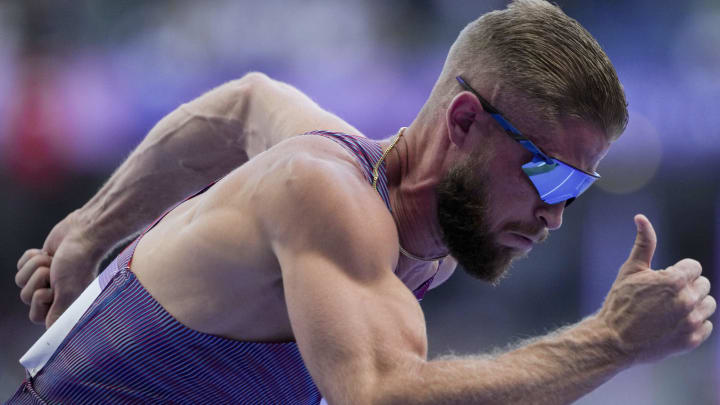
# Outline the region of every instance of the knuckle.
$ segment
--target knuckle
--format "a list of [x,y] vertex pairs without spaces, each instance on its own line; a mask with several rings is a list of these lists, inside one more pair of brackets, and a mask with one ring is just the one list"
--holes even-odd
[[40,267],[49,267],[51,263],[51,258],[48,256],[40,255],[36,255],[31,258],[23,263],[19,268],[16,276],[27,279]]
[[698,314],[694,313],[691,313],[686,319],[687,330],[694,331],[702,327],[704,320],[704,318]]
[[32,296],[32,300],[33,304],[41,303],[46,301],[47,299],[47,289],[38,289],[33,292]]
[[689,269],[702,269],[702,265],[697,260],[690,258],[684,258],[678,262],[678,264],[682,264],[684,268],[685,267]]
[[696,289],[704,295],[707,295],[709,292],[711,287],[710,282],[706,277],[702,276],[696,280],[695,285]]
[[29,256],[31,256],[35,250],[36,249],[29,249],[24,252],[18,260],[17,264],[17,268],[20,269],[24,263],[28,260]]
[[50,269],[49,267],[42,265],[44,266],[38,267],[37,271],[39,274],[38,278],[39,277],[40,277],[49,281]]
[[671,281],[670,281],[673,288],[677,291],[682,291],[687,285],[687,283],[685,279],[680,273],[676,272],[671,276]]
[[687,281],[693,281],[701,275],[702,271],[702,267],[699,262],[693,259],[686,258],[679,261],[674,265],[668,268],[671,272],[675,273]]
[[27,260],[25,262],[22,267],[25,268],[34,268],[36,267],[35,263],[38,261],[39,255],[35,254]]
[[37,268],[38,267],[45,266],[49,266],[51,262],[51,258],[49,256],[42,254],[43,255],[38,255],[33,258],[33,267]]
[[687,293],[679,298],[679,306],[684,312],[688,313],[690,312],[696,307],[697,301],[696,297],[694,297],[692,293]]
[[664,270],[660,273],[665,276],[667,280],[667,283],[677,291],[681,290],[687,285],[687,281],[681,272],[677,267],[670,267]]

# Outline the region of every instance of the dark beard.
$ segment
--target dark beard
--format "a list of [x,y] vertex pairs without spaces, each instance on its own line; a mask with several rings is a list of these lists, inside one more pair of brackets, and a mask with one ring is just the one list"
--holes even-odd
[[475,153],[470,158],[452,167],[436,188],[437,208],[437,215],[444,243],[452,255],[467,273],[473,277],[495,284],[500,280],[510,266],[513,256],[512,249],[497,244],[493,239],[488,227],[487,186],[485,181],[487,170],[484,170],[482,157]]

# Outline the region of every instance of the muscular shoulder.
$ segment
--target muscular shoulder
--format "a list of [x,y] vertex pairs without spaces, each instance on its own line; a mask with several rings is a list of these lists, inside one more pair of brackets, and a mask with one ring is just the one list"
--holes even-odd
[[317,137],[309,136],[291,140],[278,147],[280,153],[271,153],[269,157],[277,155],[265,176],[264,186],[258,191],[255,207],[261,219],[263,230],[275,249],[290,251],[294,254],[320,254],[332,261],[363,262],[363,257],[375,256],[385,258],[385,266],[397,261],[397,235],[393,219],[382,200],[353,162],[331,141]]

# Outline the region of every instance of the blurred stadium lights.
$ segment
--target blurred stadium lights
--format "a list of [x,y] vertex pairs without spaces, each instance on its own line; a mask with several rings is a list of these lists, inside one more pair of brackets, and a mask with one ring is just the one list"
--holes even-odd
[[[2,224],[6,231],[0,238],[5,284],[0,301],[4,303],[0,332],[7,349],[0,353],[0,401],[7,397],[23,378],[17,359],[42,329],[31,326],[12,282],[13,265],[24,249],[39,245],[53,224],[86,199],[162,115],[214,86],[255,69],[297,86],[322,106],[343,117],[371,138],[385,137],[412,119],[429,93],[451,42],[466,23],[484,12],[507,4],[506,0],[473,1],[418,0],[339,2],[326,0],[194,1],[93,0],[66,2],[49,0],[12,0],[0,2],[0,180],[4,181]],[[562,7],[595,35],[613,60],[630,102],[631,114],[628,129],[600,165],[601,181],[566,212],[566,226],[527,260],[518,264],[516,274],[499,288],[484,287],[458,275],[424,301],[431,347],[476,352],[571,321],[598,309],[634,239],[633,214],[644,211],[663,235],[655,260],[661,267],[688,255],[715,265],[714,284],[720,280],[720,115],[717,104],[720,97],[720,2],[707,0],[618,2],[558,0]],[[695,373],[705,373],[710,383],[687,379],[687,370],[672,363],[623,374],[578,403],[714,404],[704,398],[719,398],[720,353],[713,342],[704,353],[715,353],[714,358],[692,357]],[[22,190],[25,185],[52,188],[56,194],[46,199]],[[674,396],[660,396],[672,381],[683,385]],[[662,367],[670,371],[669,377],[654,378]],[[64,188],[52,175],[68,178]]]
[[598,187],[609,192],[619,194],[634,192],[648,184],[656,174],[662,157],[662,145],[658,132],[651,122],[639,112],[631,110],[628,126],[625,132],[613,145],[610,152],[603,160],[598,170],[602,177],[597,183]]

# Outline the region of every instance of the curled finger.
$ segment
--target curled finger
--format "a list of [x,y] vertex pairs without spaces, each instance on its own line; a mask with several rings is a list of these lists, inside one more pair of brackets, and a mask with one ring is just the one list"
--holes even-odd
[[692,289],[697,293],[700,298],[703,298],[709,294],[711,288],[711,284],[709,280],[703,276],[699,276],[692,284]]
[[51,263],[52,259],[49,255],[42,253],[30,257],[18,271],[15,276],[15,281],[19,288],[25,287],[31,277],[38,267],[42,266],[49,267]]
[[701,300],[693,311],[687,315],[684,321],[683,330],[692,334],[699,333],[705,325],[708,319],[714,312],[716,308],[716,303],[713,297],[708,295]]
[[27,283],[22,289],[20,293],[20,297],[23,303],[30,305],[35,291],[44,288],[50,288],[50,271],[49,267],[43,267],[38,268],[31,276]]
[[690,336],[688,343],[691,349],[694,349],[701,345],[704,341],[708,339],[713,329],[713,325],[710,321],[706,320],[699,329],[699,330],[692,334]]
[[30,305],[29,318],[33,323],[40,324],[45,324],[45,319],[53,300],[53,290],[49,288],[40,288],[42,289],[35,290],[32,296],[32,301]]
[[702,273],[702,265],[696,260],[688,258],[681,260],[673,266],[685,275],[686,280],[690,283],[694,282]]
[[676,299],[677,305],[678,310],[686,314],[689,314],[697,309],[703,297],[702,297],[693,289],[689,287],[684,287],[679,293]]
[[40,249],[27,249],[20,258],[17,263],[17,269],[20,270],[27,261],[33,257],[44,252]]
[[703,318],[703,319],[707,319],[715,313],[717,303],[713,296],[707,295],[702,300],[697,309]]

